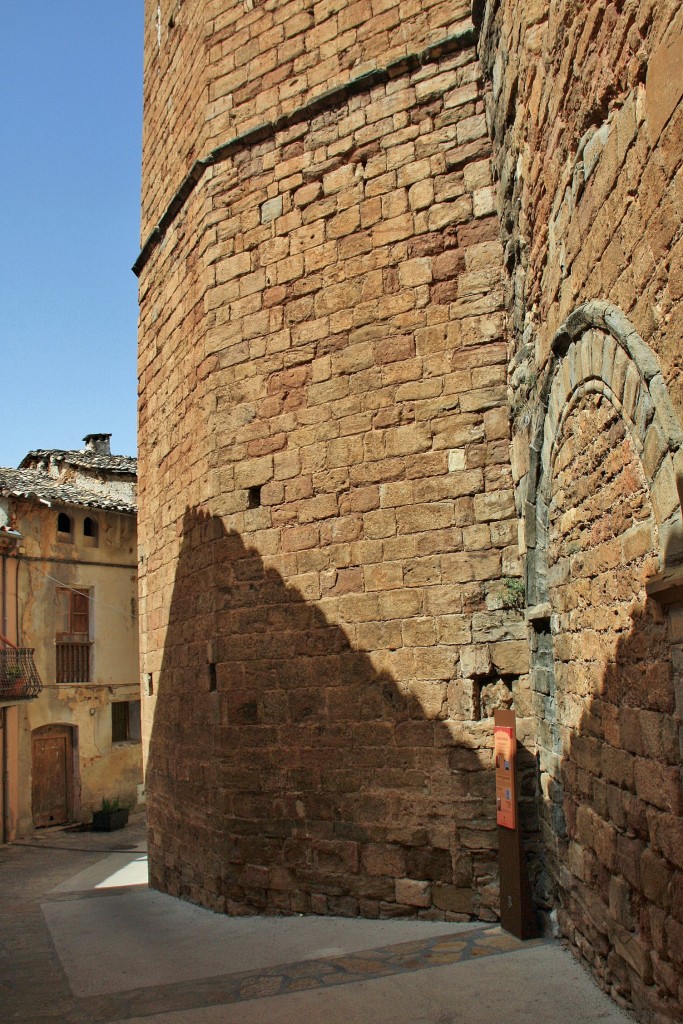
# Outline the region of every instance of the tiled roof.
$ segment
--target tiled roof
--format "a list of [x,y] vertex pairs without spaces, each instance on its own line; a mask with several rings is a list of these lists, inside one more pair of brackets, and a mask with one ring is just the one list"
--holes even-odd
[[100,454],[87,450],[38,450],[29,452],[20,463],[20,469],[25,469],[38,463],[52,460],[76,467],[106,471],[111,473],[136,475],[137,469],[137,460],[133,457],[108,454]]
[[[97,508],[134,515],[137,511],[136,506],[119,497],[112,495],[101,495],[82,486],[53,479],[44,472],[33,469],[16,469],[0,468],[0,495],[41,499],[48,502]],[[133,458],[125,461],[136,463]],[[122,459],[125,457],[109,457]]]

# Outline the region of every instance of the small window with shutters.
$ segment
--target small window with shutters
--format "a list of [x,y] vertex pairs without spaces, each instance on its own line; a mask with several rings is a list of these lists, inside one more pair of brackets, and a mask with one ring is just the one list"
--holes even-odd
[[91,591],[85,590],[56,587],[55,609],[56,683],[78,683],[91,681],[91,616],[90,612]]
[[86,590],[79,590],[67,588],[57,588],[56,594],[57,600],[56,640],[89,640],[90,626],[90,592]]

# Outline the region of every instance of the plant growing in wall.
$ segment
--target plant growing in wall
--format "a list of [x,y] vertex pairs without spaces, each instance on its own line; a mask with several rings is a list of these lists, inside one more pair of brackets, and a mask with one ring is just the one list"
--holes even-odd
[[503,581],[504,591],[502,599],[503,607],[509,609],[523,609],[525,604],[525,585],[523,580],[519,578],[505,578]]
[[510,409],[511,419],[516,429],[522,429],[530,425],[537,393],[538,377],[536,372],[529,363],[518,366],[513,375],[510,384],[511,392]]

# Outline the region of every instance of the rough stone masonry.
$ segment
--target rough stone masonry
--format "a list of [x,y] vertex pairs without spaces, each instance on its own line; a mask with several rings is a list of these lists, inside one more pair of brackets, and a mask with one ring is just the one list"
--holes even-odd
[[683,533],[678,485],[681,475],[683,16],[681,0],[631,2],[408,0],[147,0],[142,238],[140,258],[140,588],[152,883],[165,890],[228,913],[272,912],[494,920],[499,913],[491,726],[495,707],[515,707],[522,750],[522,802],[528,861],[539,919],[568,937],[611,995],[652,1021],[674,1020],[683,1005],[683,842],[680,727],[683,716]]

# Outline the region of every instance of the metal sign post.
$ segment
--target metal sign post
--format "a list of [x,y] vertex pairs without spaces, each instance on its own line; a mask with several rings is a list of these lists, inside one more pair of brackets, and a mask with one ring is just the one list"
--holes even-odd
[[494,752],[496,787],[496,803],[499,849],[501,924],[504,929],[522,940],[536,937],[537,931],[523,849],[519,824],[517,786],[517,748],[515,711],[500,709],[494,711]]

